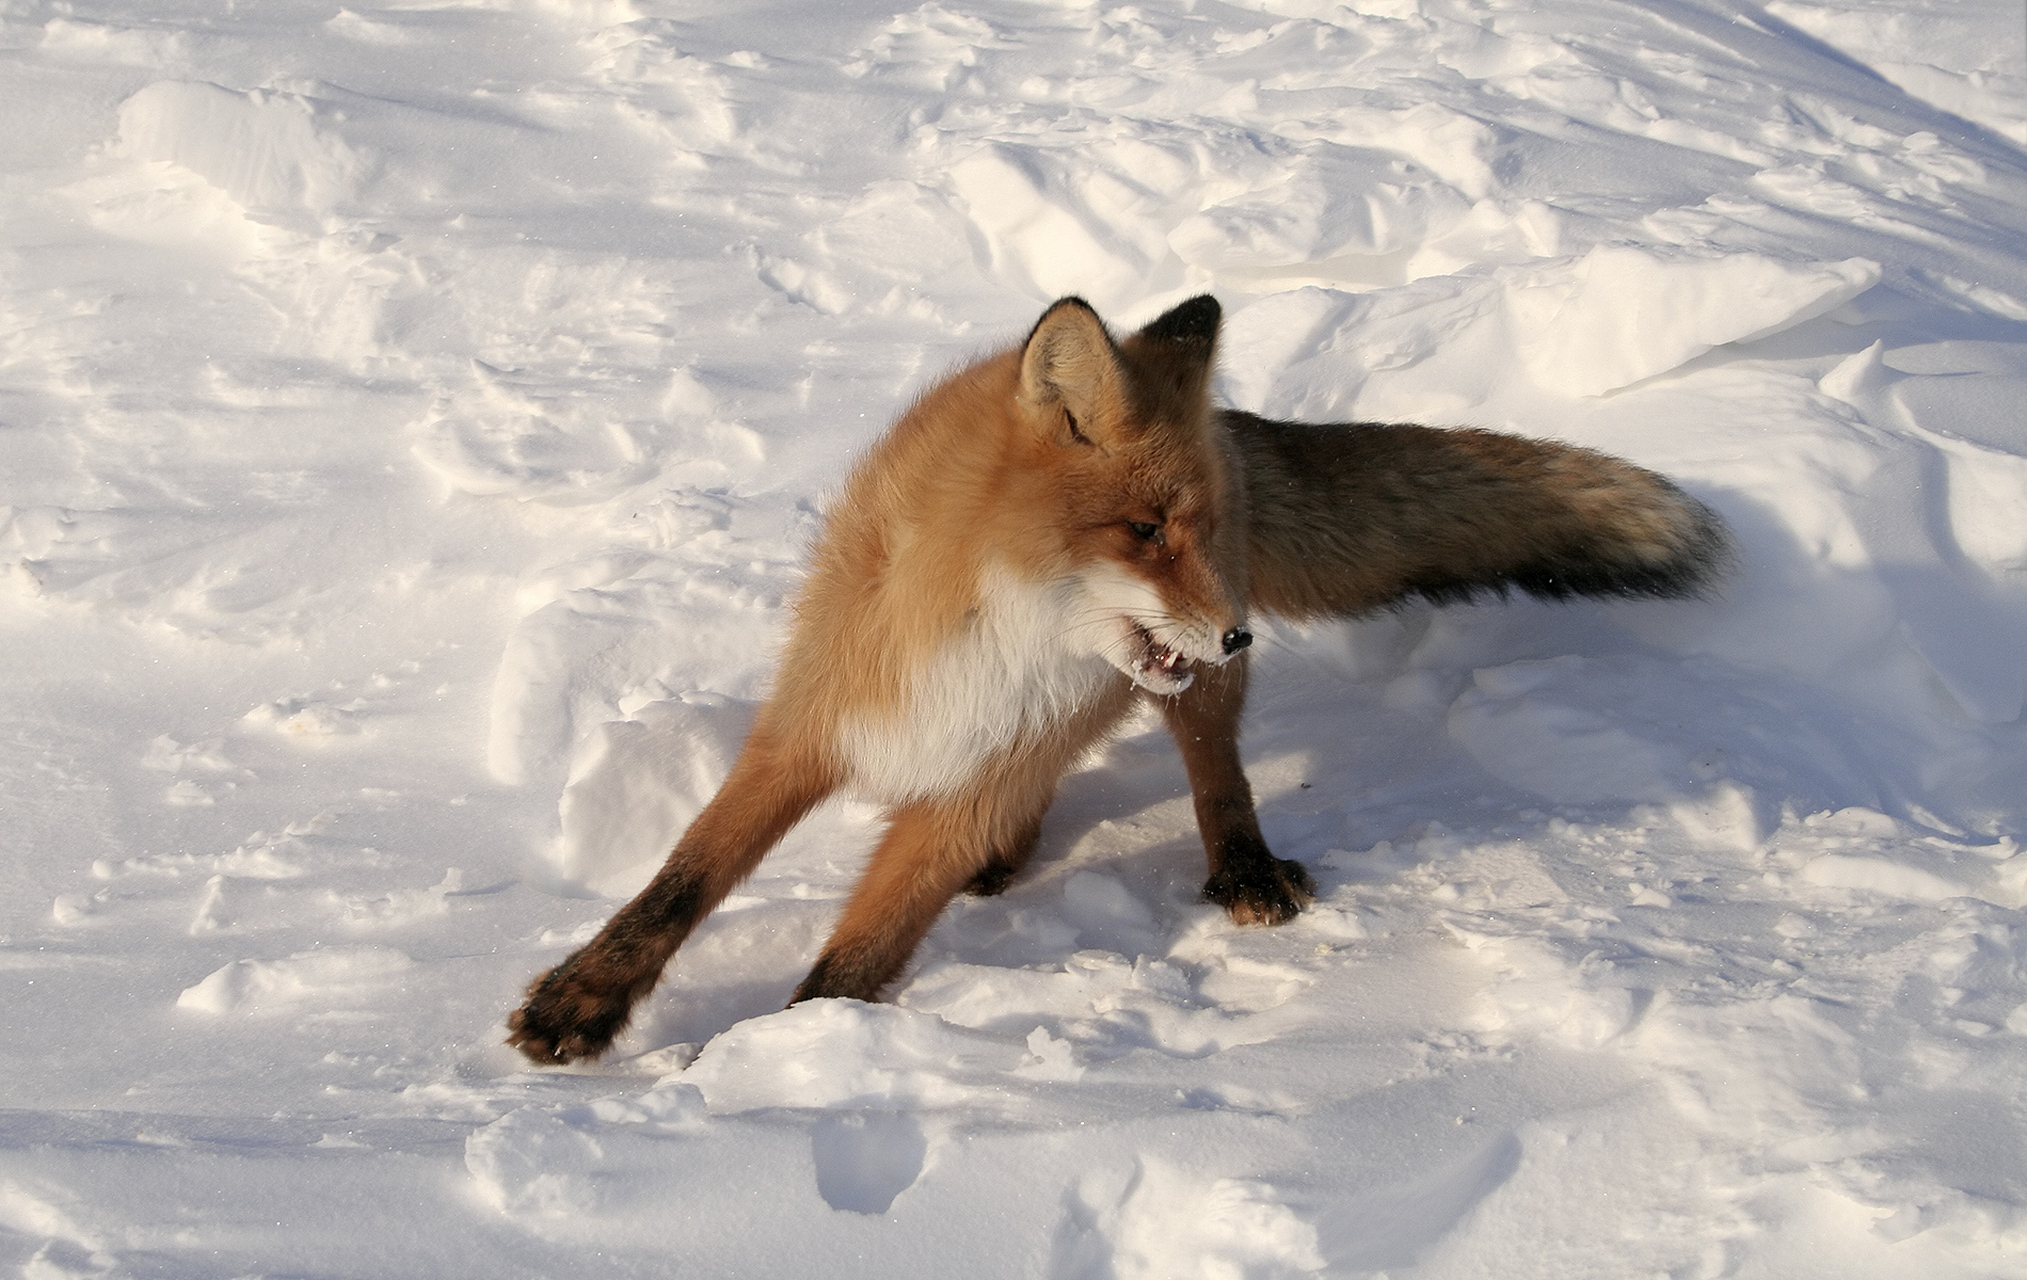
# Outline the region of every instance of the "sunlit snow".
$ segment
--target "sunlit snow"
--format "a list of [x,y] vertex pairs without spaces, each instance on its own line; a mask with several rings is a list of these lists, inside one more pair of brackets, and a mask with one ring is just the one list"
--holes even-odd
[[[27,1276],[1361,1277],[2027,1277],[2027,245],[2027,18],[2017,0],[1322,0],[866,3],[862,0],[0,0],[0,968],[0,1264]],[[1317,877],[1318,904],[1283,929],[1240,929],[1197,897],[1203,862],[1175,749],[1150,719],[1065,782],[1033,867],[1002,897],[955,903],[887,1004],[784,1005],[858,872],[877,814],[850,802],[820,809],[697,934],[605,1062],[538,1072],[500,1042],[517,994],[636,890],[724,774],[766,685],[805,551],[846,468],[928,378],[1021,335],[1056,294],[1079,292],[1122,327],[1205,290],[1225,304],[1219,395],[1268,415],[1486,426],[1609,450],[1667,474],[1724,514],[1741,547],[1737,573],[1713,599],[1639,604],[1489,603],[1300,629],[1261,623],[1246,751],[1269,841]]]

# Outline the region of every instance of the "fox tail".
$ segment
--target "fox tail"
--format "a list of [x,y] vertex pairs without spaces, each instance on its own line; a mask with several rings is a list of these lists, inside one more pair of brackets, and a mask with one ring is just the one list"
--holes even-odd
[[1731,542],[1718,515],[1665,478],[1636,465],[1595,451],[1482,430],[1372,424],[1319,425],[1277,422],[1229,409],[1221,414],[1243,460],[1248,515],[1251,604],[1263,611],[1297,619],[1361,614],[1419,597],[1446,604],[1516,589],[1544,598],[1695,596],[1712,586],[1734,560]]

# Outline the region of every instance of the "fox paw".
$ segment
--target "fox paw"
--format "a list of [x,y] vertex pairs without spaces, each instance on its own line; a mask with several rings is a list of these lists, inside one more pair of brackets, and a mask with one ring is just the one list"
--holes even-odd
[[1230,859],[1206,881],[1201,897],[1224,907],[1236,924],[1279,925],[1295,917],[1315,896],[1314,884],[1302,863],[1263,853],[1259,858]]
[[589,987],[577,973],[575,963],[568,960],[532,982],[525,1004],[509,1016],[507,1042],[537,1064],[556,1065],[601,1055],[626,1026],[632,1002]]

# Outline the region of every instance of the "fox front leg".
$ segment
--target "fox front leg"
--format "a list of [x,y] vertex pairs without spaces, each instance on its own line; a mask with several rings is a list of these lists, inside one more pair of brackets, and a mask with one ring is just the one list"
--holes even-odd
[[1260,833],[1253,797],[1238,754],[1238,731],[1247,683],[1247,658],[1243,653],[1222,666],[1201,668],[1190,688],[1159,703],[1184,758],[1210,873],[1202,891],[1204,899],[1224,907],[1239,924],[1283,924],[1314,899],[1313,880],[1300,862],[1274,857]]
[[508,1042],[533,1061],[550,1066],[601,1055],[626,1026],[634,1007],[658,982],[666,965],[693,927],[748,875],[779,839],[836,785],[830,771],[784,746],[768,729],[756,728],[719,793],[687,830],[654,880],[608,922],[592,941],[530,984],[525,1003],[508,1018]]
[[681,940],[705,913],[702,868],[679,848],[654,881],[607,924],[594,940],[539,977],[529,987],[525,1003],[508,1017],[508,1042],[533,1061],[548,1066],[601,1055],[625,1027],[635,1004],[653,988]]

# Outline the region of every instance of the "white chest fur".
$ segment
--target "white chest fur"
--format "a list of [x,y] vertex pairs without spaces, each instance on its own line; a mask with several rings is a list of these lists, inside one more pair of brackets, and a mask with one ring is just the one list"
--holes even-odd
[[957,632],[915,671],[905,703],[888,714],[851,721],[841,727],[838,746],[850,772],[850,788],[870,799],[891,805],[956,792],[974,780],[982,766],[1026,737],[1047,734],[1121,678],[1093,648],[1087,598],[1080,582],[1030,583],[996,570],[983,581],[978,607]]

